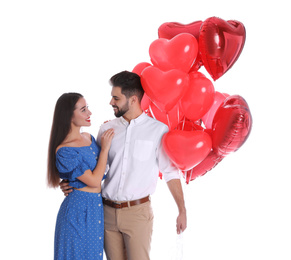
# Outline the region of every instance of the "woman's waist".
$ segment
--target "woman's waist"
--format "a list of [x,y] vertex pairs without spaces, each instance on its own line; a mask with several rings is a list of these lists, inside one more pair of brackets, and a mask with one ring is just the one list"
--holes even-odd
[[99,188],[95,188],[87,186],[86,186],[82,188],[74,188],[74,190],[85,192],[92,193],[101,193],[101,189]]

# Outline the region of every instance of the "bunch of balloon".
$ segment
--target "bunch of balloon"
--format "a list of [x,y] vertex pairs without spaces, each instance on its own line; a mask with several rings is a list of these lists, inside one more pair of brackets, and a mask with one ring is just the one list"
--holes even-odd
[[175,23],[164,23],[158,30],[159,38],[150,44],[149,53],[152,64],[144,62],[138,64],[132,71],[141,76],[141,82],[145,92],[142,102],[142,109],[150,116],[168,125],[170,131],[162,137],[163,147],[170,158],[183,174],[187,183],[210,170],[228,154],[238,149],[247,138],[250,132],[252,121],[248,105],[244,99],[239,96],[231,96],[215,91],[213,84],[206,76],[197,71],[203,65],[214,80],[222,76],[236,61],[244,45],[245,33],[243,25],[235,21],[226,21],[212,16],[204,22],[199,21],[186,25]]
[[226,21],[217,17],[211,17],[203,21],[198,21],[188,24],[184,24],[173,22],[168,22],[161,25],[158,30],[159,38],[171,39],[181,33],[188,33],[199,39],[199,54],[191,70],[196,71],[203,65],[214,81],[218,79],[228,71],[232,67],[239,57],[244,47],[246,36],[246,31],[244,26],[241,22],[234,20],[230,20]]

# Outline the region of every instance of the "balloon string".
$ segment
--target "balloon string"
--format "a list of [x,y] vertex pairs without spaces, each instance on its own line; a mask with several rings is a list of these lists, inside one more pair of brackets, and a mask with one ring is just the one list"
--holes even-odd
[[181,234],[177,235],[176,244],[176,255],[175,260],[182,260],[183,258],[183,233],[180,229],[180,233]]
[[184,130],[185,124],[185,116],[183,119],[182,130]]
[[177,114],[178,122],[179,124],[180,120],[180,116],[179,109],[180,108],[178,104]]
[[170,130],[172,126],[169,118],[168,111],[166,114],[169,128]]
[[151,105],[149,105],[149,108],[150,112],[154,119],[156,119],[152,110]]
[[191,181],[193,173],[193,167],[191,170],[189,182]]

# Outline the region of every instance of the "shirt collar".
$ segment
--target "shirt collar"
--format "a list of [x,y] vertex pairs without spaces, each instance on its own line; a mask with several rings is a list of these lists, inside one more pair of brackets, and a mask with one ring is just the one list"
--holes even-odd
[[[144,120],[147,116],[144,112],[141,114],[141,115],[134,119],[132,119],[130,123],[135,125],[138,124]],[[126,125],[129,124],[127,120],[125,120],[122,116],[121,118],[121,122]]]

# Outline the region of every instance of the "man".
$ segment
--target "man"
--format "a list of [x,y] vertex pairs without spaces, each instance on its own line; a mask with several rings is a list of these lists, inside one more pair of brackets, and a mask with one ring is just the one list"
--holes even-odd
[[154,193],[158,179],[159,171],[163,173],[164,178],[175,200],[178,207],[179,213],[177,220],[177,232],[179,233],[184,231],[186,227],[186,212],[180,178],[177,168],[173,165],[163,149],[161,140],[164,134],[168,131],[168,127],[162,123],[146,115],[141,108],[141,100],[144,93],[140,82],[140,78],[137,74],[127,71],[123,71],[113,76],[110,80],[112,87],[112,98],[110,104],[114,109],[114,113],[117,118],[102,125],[96,141],[100,144],[100,138],[103,132],[112,127],[115,133],[109,153],[108,158],[109,170],[102,187],[102,193],[104,205],[105,239],[105,252],[108,260],[145,260],[150,259],[149,255],[153,224],[153,216],[150,199],[150,195]]

